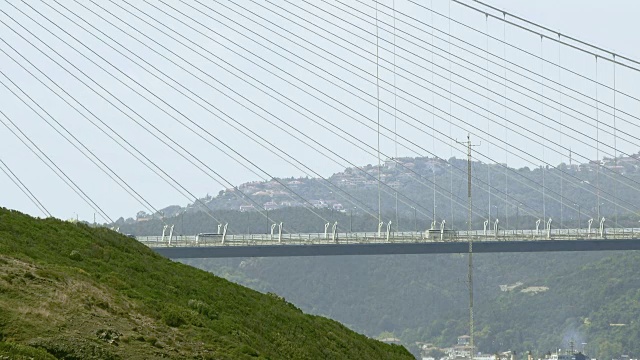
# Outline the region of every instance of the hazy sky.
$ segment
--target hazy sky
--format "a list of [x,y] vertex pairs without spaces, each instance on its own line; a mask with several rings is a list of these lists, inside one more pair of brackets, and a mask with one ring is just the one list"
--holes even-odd
[[[166,179],[169,175],[198,198],[244,182],[278,177],[328,175],[352,165],[377,164],[377,112],[375,2],[343,0],[203,2],[209,9],[194,1],[27,1],[12,0],[0,3],[0,80],[66,136],[53,118],[156,208],[191,202],[130,154],[152,160]],[[394,79],[392,0],[383,0],[378,7],[381,151],[386,156],[465,156],[453,140],[464,138],[469,130],[482,146],[478,148],[478,160],[505,162],[516,167],[568,162],[569,150],[577,163],[616,153],[638,153],[637,121],[626,114],[640,115],[638,102],[624,95],[615,96],[617,115],[612,117],[614,67],[602,58],[598,62],[598,90],[591,80],[596,76],[596,58],[518,29],[446,0],[420,1],[396,0],[396,75]],[[633,0],[546,0],[530,1],[486,0],[491,5],[634,59],[640,59],[638,42],[640,3]],[[145,208],[4,87],[0,87],[0,120],[14,129],[9,118],[113,219],[128,217]],[[95,212],[0,123],[0,157],[56,217],[92,219]],[[0,172],[0,205],[43,216],[6,176]],[[638,98],[638,72],[616,66],[615,89]],[[573,100],[555,90],[556,85],[543,89],[529,70],[583,93]],[[23,66],[81,111],[73,109],[19,66]],[[293,166],[268,151],[277,147],[281,155],[300,162]],[[53,120],[23,95],[16,85],[52,116]],[[593,106],[596,90],[602,103],[599,114]],[[453,22],[426,9],[430,6],[444,16],[451,12]],[[78,80],[35,48],[37,47],[71,72]],[[506,73],[508,88],[528,87],[521,94],[504,87]],[[616,149],[611,126],[617,120]],[[575,73],[557,70],[557,62]],[[513,73],[512,69],[528,75],[530,80]],[[502,44],[503,40],[530,53]],[[504,57],[515,65],[502,66]],[[537,100],[547,96],[544,107]],[[505,110],[503,95],[510,99]],[[484,48],[490,51],[488,66]],[[170,142],[175,152],[160,141]],[[124,139],[132,145],[118,146]],[[358,144],[352,145],[334,133]],[[56,86],[63,88],[79,105]],[[392,132],[397,127],[397,144]],[[595,149],[596,138],[603,143]]]

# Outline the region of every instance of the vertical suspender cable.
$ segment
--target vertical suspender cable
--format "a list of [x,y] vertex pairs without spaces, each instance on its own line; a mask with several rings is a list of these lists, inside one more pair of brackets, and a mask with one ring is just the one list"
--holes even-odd
[[[377,1],[376,4],[376,69],[376,80],[377,102],[377,145],[378,167],[378,180],[377,178],[378,186],[378,224],[382,223],[381,214],[381,183],[380,185],[381,177],[381,170],[380,147],[380,97],[379,74],[379,50],[378,17],[378,12]],[[378,231],[378,236],[380,236],[380,231]],[[380,229],[380,226],[377,227]]]
[[[448,119],[449,127],[449,138],[453,140],[452,127],[453,129],[452,120],[452,88],[451,69],[452,71],[451,61],[452,57],[451,52],[451,4],[452,0],[449,0],[448,19],[448,54],[449,60],[448,65],[449,69],[448,73],[449,87],[448,95],[449,105]],[[451,219],[452,227],[455,221],[453,202],[453,167],[452,160],[454,155],[453,151],[454,147],[452,145],[450,148],[450,162],[449,166],[450,170],[450,205]],[[433,10],[431,13],[432,19],[433,19]]]
[[[560,228],[564,228],[564,172],[560,172]],[[561,85],[559,93],[560,97],[559,102],[559,109],[560,113],[559,116],[560,138],[560,144],[562,148],[563,131],[562,118],[563,113],[562,112],[563,108],[562,104],[563,96],[563,90]],[[558,33],[558,83],[561,84],[561,50],[562,46],[560,42],[562,34]],[[565,156],[561,155],[561,162],[562,164]]]
[[[397,91],[396,82],[396,21],[395,4],[395,0],[393,0],[393,65],[393,78],[394,100],[394,134],[395,156],[396,160],[398,157],[397,128],[397,100],[396,89]],[[399,231],[398,204],[398,194],[396,190],[395,195],[395,219],[396,231]]]
[[595,97],[596,103],[596,173],[597,195],[597,201],[596,206],[597,216],[597,220],[599,223],[601,217],[600,208],[600,179],[599,175],[600,171],[599,148],[599,114],[598,91],[598,57],[596,54],[595,59],[595,71],[596,77],[595,81],[596,91]]
[[[487,120],[487,133],[491,135],[491,122],[490,117],[491,115],[489,109],[490,104],[489,99],[489,93],[488,89],[489,85],[489,54],[489,44],[488,21],[489,17],[488,13],[485,13],[485,27],[486,45],[486,49],[485,53],[486,57],[485,71],[486,73],[485,77],[486,79],[485,102]],[[489,224],[492,224],[491,219],[492,207],[491,200],[492,196],[491,187],[491,175],[490,164],[488,161],[486,165],[487,173],[488,204],[488,216]],[[490,142],[487,142],[487,156],[490,156]],[[496,216],[497,219],[497,213]]]
[[[432,119],[432,142],[433,152],[434,156],[431,169],[432,171],[433,203],[433,219],[432,226],[435,230],[435,225],[437,220],[436,211],[437,204],[436,203],[436,188],[435,165],[435,150],[435,105],[434,88],[431,84],[431,105],[432,113],[431,111]],[[433,62],[434,34],[433,25],[433,13],[431,10],[430,15],[431,30],[430,28],[431,36],[431,82],[433,85],[433,73],[434,69]],[[433,9],[433,0],[430,0],[430,8]],[[450,196],[454,196],[451,193]]]
[[540,117],[542,122],[542,158],[543,162],[542,167],[542,208],[544,223],[546,223],[546,207],[545,178],[546,174],[545,155],[545,139],[544,108],[545,110],[544,103],[544,59],[543,44],[544,37],[541,35],[540,37],[541,41],[540,45],[541,71],[540,75],[542,79],[541,84],[542,84],[541,95],[541,113]]
[[506,50],[506,13],[503,11],[503,58],[504,63],[503,67],[504,75],[504,87],[503,102],[504,114],[505,142],[506,146],[505,157],[505,166],[504,170],[505,180],[505,197],[504,204],[505,212],[506,228],[509,229],[508,194],[509,179],[508,168],[508,155],[509,151],[507,118],[507,73]]
[[[617,56],[613,53],[613,61],[614,59],[613,68],[613,109],[613,125],[614,147],[614,165],[617,171],[618,160],[617,151],[617,138],[616,119],[617,115],[616,104],[616,65],[615,61]],[[614,181],[614,222],[616,229],[618,226],[618,221],[617,198],[617,181]]]
[[393,77],[394,99],[394,132],[395,150],[395,154],[396,160],[398,157],[397,134],[397,111],[396,78],[396,21],[395,4],[395,0],[393,2],[393,73],[394,71]]

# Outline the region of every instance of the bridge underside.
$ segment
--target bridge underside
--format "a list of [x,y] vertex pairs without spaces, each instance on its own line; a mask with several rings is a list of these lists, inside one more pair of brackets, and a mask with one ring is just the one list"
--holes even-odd
[[[245,257],[281,257],[304,256],[370,255],[431,254],[468,253],[468,242],[430,242],[428,243],[395,243],[373,244],[338,244],[292,245],[236,246],[182,247],[154,247],[155,252],[172,259],[189,258],[222,258]],[[549,240],[527,241],[489,241],[473,242],[473,253],[503,253],[518,252],[601,251],[640,250],[640,239],[600,239],[594,240],[585,239],[581,240]]]

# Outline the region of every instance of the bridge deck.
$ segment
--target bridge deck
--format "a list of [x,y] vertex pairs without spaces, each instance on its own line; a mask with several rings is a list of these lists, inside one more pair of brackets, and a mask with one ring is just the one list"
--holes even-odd
[[211,235],[202,237],[190,236],[179,236],[171,239],[159,237],[138,237],[138,240],[154,249],[158,253],[170,258],[209,258],[254,257],[321,256],[350,255],[422,254],[467,253],[469,239],[474,241],[474,253],[525,252],[584,251],[640,250],[640,231],[636,229],[609,229],[602,233],[565,230],[551,233],[529,231],[519,232],[501,232],[497,235],[493,233],[465,232],[458,233],[448,239],[443,235],[420,232],[389,234],[365,233],[334,234],[282,234],[282,236],[266,234],[240,235]]
[[[361,255],[419,254],[468,253],[468,244],[463,242],[426,242],[424,243],[388,243],[366,244],[324,244],[302,245],[265,245],[243,246],[212,246],[190,247],[155,247],[155,251],[162,255],[172,259],[183,258],[220,258],[243,257],[275,257],[308,256]],[[640,250],[640,239],[608,239],[592,240],[584,239],[582,240],[546,240],[524,241],[486,241],[474,243],[474,253],[523,252],[585,251],[628,250]]]

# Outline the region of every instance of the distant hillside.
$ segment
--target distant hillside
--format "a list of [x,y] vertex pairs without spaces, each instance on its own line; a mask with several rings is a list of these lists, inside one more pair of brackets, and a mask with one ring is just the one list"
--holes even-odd
[[[640,352],[640,280],[640,253],[593,253],[484,254],[475,256],[475,312],[478,350],[487,353],[514,350],[521,354],[530,351],[540,355],[558,348],[568,348],[571,339],[579,344],[588,343],[587,352],[597,358],[617,359],[624,354],[637,357]],[[294,258],[229,259],[225,260],[191,259],[186,262],[264,292],[275,291],[307,311],[328,316],[370,336],[392,333],[410,347],[419,342],[445,347],[454,344],[457,336],[468,333],[467,257],[463,255],[426,255]]]
[[[531,168],[509,169],[500,164],[473,163],[473,191],[475,210],[474,226],[481,228],[484,219],[498,217],[503,228],[531,228],[543,214],[552,218],[555,226],[575,227],[579,225],[586,226],[587,219],[597,217],[598,209],[610,224],[617,215],[621,225],[630,226],[638,222],[628,216],[630,212],[639,212],[636,204],[640,204],[640,193],[637,189],[640,182],[640,156],[600,160],[603,167],[598,170],[596,161],[586,164],[560,164],[555,168]],[[206,196],[199,202],[183,207],[174,205],[164,208],[161,214],[138,213],[136,219],[121,219],[119,225],[156,218],[177,216],[185,210],[191,213],[203,211],[202,203],[214,211],[237,210],[253,212],[257,208],[273,210],[305,206],[348,214],[365,215],[364,206],[377,215],[377,182],[378,166],[369,164],[358,168],[348,168],[324,180],[316,178],[285,178],[245,183],[221,192],[215,196]],[[467,190],[466,161],[453,158],[446,162],[437,159],[421,157],[387,160],[380,170],[383,183],[381,205],[385,221],[392,220],[399,230],[413,230],[413,221],[396,222],[396,190],[398,194],[397,213],[399,217],[413,218],[414,207],[422,208],[424,214],[429,214],[435,205],[437,220],[446,219],[447,225],[464,229],[467,216]],[[611,196],[605,194],[616,194],[619,199],[617,211]],[[596,184],[599,184],[601,196],[600,210],[598,206]],[[345,193],[359,200],[355,206]],[[434,205],[433,179],[437,184]],[[546,188],[543,202],[542,183]],[[453,203],[449,195],[453,188]],[[291,191],[303,196],[304,200],[295,195]],[[249,196],[254,202],[246,201]],[[510,196],[505,202],[505,194]]]
[[306,315],[278,295],[258,293],[194,268],[162,258],[133,240],[102,228],[95,229],[54,219],[38,220],[14,211],[0,209],[0,358],[19,359],[147,359],[164,358],[187,359],[411,359],[410,354],[402,347],[383,344],[355,333],[336,322],[321,317]]
[[[489,254],[476,257],[476,314],[478,321],[478,350],[488,352],[509,350],[545,352],[567,346],[570,339],[589,343],[587,352],[599,358],[616,358],[627,353],[640,355],[634,332],[638,287],[632,271],[640,271],[640,253],[555,253],[551,254]],[[423,255],[418,256],[342,257],[265,259],[189,260],[190,264],[263,292],[274,292],[282,295],[305,311],[331,317],[358,331],[375,337],[392,333],[417,352],[415,342],[425,342],[447,347],[467,331],[468,303],[466,280],[466,256]],[[640,194],[633,182],[640,182],[637,158],[619,158],[617,163],[609,159],[602,162],[607,169],[624,172],[627,178],[623,184],[614,185],[605,169],[597,177],[596,163],[560,165],[564,176],[559,178],[560,170],[545,169],[545,184],[566,196],[563,209],[558,195],[547,192],[546,211],[557,228],[562,221],[566,227],[586,226],[587,219],[596,215],[596,194],[588,187],[599,179],[603,192],[616,193],[633,210],[640,201]],[[398,159],[405,167],[387,164],[383,170],[384,179],[429,209],[433,204],[432,190],[420,184],[408,167],[426,179],[435,176],[439,185],[449,189],[451,166],[465,167],[465,161],[453,159],[445,163],[426,158]],[[319,179],[281,179],[307,198],[321,201],[315,210],[325,218],[353,231],[375,231],[378,220],[357,209],[347,208],[334,192],[319,183]],[[236,189],[203,199],[214,209],[215,217],[228,224],[230,233],[268,233],[267,220],[255,211],[240,212]],[[472,171],[482,180],[491,174],[491,184],[499,189],[508,189],[509,195],[541,212],[542,198],[539,188],[511,173],[507,179],[500,164],[489,166],[475,162]],[[179,207],[168,208],[164,221],[174,225],[176,234],[192,234],[216,230],[216,222],[192,205],[185,212]],[[284,206],[280,205],[268,213],[271,221],[284,222],[286,228],[302,232],[323,232],[324,222],[314,215],[297,207]],[[415,217],[412,209],[400,203],[396,222],[394,196],[387,194],[382,200],[384,221],[393,220],[400,230],[427,229],[432,218],[419,214]],[[356,169],[347,169],[331,178],[336,187],[348,191],[373,207],[377,208],[377,187],[363,181]],[[534,229],[536,217],[526,214],[523,208],[504,207],[504,201],[494,193],[491,199],[493,219],[497,215],[503,228]],[[142,235],[159,235],[163,227],[159,216],[118,221],[121,232]],[[257,201],[278,203],[281,195],[277,181],[244,184],[239,187],[258,196]],[[454,207],[454,221],[450,221],[449,198],[436,196],[438,217],[457,228],[464,226],[465,207]],[[638,213],[620,210],[618,216],[620,225],[637,227]],[[454,172],[453,191],[464,198],[466,194],[466,175]],[[474,188],[474,204],[488,208],[488,195],[478,183]],[[542,183],[542,169],[521,168],[515,172]],[[605,202],[600,210],[612,227],[616,211]],[[473,220],[474,228],[481,228],[485,217],[478,215]],[[367,165],[363,169],[377,175],[376,166]],[[578,204],[581,211],[580,223],[575,209]]]

